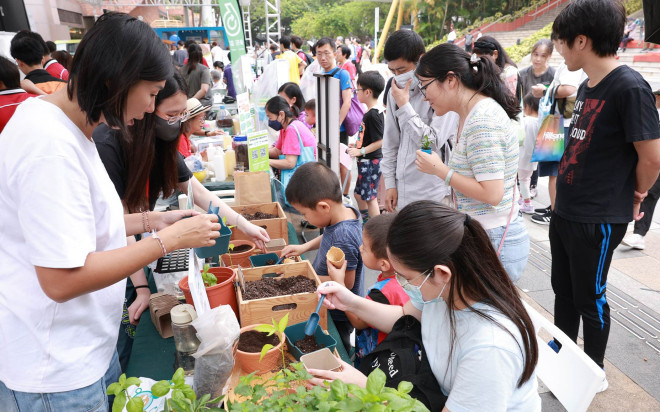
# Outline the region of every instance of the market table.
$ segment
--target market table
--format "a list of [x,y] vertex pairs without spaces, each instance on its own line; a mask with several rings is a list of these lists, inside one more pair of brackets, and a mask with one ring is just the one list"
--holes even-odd
[[[174,371],[175,359],[175,350],[173,338],[164,339],[159,334],[152,322],[149,312],[145,311],[140,318],[140,322],[137,327],[131,355],[126,372],[126,376],[147,377],[156,380],[163,380],[170,379]],[[327,316],[328,332],[338,343],[342,343],[331,316]],[[287,221],[290,244],[299,244],[298,237],[292,223]],[[350,359],[343,345],[337,344],[337,351],[343,360],[350,363]],[[149,279],[152,292],[156,291],[152,276]]]

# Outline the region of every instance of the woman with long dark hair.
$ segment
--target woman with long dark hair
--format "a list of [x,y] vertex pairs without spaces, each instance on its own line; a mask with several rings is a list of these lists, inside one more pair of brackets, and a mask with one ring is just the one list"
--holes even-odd
[[211,88],[212,82],[209,68],[202,63],[204,59],[202,49],[199,44],[193,43],[188,46],[188,59],[185,65],[180,68],[181,72],[188,86],[188,98],[196,98],[204,105],[210,105],[212,102]]
[[299,85],[293,82],[287,82],[280,87],[278,91],[278,95],[284,98],[291,107],[296,106],[298,113],[297,119],[311,129],[311,125],[307,124],[306,120],[305,107],[306,102],[304,98],[303,94]]
[[435,153],[427,154],[418,150],[416,164],[421,171],[438,176],[454,189],[456,206],[458,210],[468,214],[481,223],[488,233],[501,261],[514,282],[519,279],[525,268],[529,251],[529,238],[522,218],[519,214],[519,206],[515,194],[518,163],[519,127],[512,120],[520,114],[519,102],[509,92],[499,76],[499,70],[490,59],[469,54],[455,45],[445,44],[436,47],[422,57],[415,73],[420,81],[420,88],[436,114],[440,116],[455,111],[459,116],[459,128],[449,162],[446,166]]
[[521,101],[523,95],[519,78],[517,66],[509,56],[499,42],[494,38],[490,36],[482,36],[479,40],[474,43],[473,53],[480,57],[486,57],[492,60],[500,70],[500,75],[509,91]]
[[[499,261],[487,234],[479,222],[469,216],[433,201],[418,201],[410,204],[398,213],[392,224],[387,237],[388,253],[396,278],[411,299],[402,307],[383,304],[357,296],[335,282],[325,283],[318,288],[319,295],[327,295],[324,303],[328,308],[348,311],[376,329],[388,333],[402,315],[412,315],[421,321],[424,348],[434,375],[448,399],[443,410],[541,411],[541,403],[537,390],[535,371],[538,358],[538,348],[533,324],[514,285]],[[366,377],[346,362],[341,372],[309,370],[316,378],[311,382],[319,384],[324,380],[341,379],[345,382],[366,386]]]
[[[87,33],[76,50],[67,88],[38,99],[28,99],[20,105],[0,136],[0,225],[3,229],[0,244],[0,278],[4,279],[0,293],[0,346],[3,350],[0,360],[0,409],[4,412],[60,410],[79,411],[108,411],[107,386],[118,379],[120,373],[116,350],[118,325],[121,319],[126,277],[161,256],[179,248],[211,246],[221,229],[216,217],[203,215],[181,220],[193,214],[189,211],[124,215],[122,204],[103,166],[91,135],[100,122],[122,131],[153,110],[155,98],[172,72],[171,57],[151,27],[135,18],[121,13],[105,13]],[[151,237],[126,247],[126,236],[152,231]]]
[[280,96],[275,96],[267,102],[265,108],[266,114],[269,120],[269,127],[279,132],[278,140],[269,148],[270,166],[276,169],[285,170],[295,169],[302,164],[316,159],[316,138],[312,133],[298,118],[298,109],[296,105],[290,106],[287,100]]

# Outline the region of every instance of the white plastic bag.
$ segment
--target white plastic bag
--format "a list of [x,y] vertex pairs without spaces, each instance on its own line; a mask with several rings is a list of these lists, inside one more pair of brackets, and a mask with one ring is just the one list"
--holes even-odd
[[[141,377],[139,378],[141,382],[140,387],[132,386],[127,389],[127,400],[138,396],[142,401],[144,405],[143,411],[148,412],[156,412],[164,410],[165,400],[171,398],[171,391],[166,395],[162,397],[155,397],[151,391],[152,386],[158,382],[149,378]],[[123,412],[127,412],[126,407],[124,407]]]
[[300,87],[304,97],[306,101],[317,98],[317,78],[313,75],[324,71],[318,62],[318,60],[315,60],[308,66],[304,72],[300,82]]

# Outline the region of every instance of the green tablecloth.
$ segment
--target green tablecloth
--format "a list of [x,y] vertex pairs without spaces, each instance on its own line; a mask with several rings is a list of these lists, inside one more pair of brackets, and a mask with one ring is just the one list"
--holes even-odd
[[[130,360],[126,372],[127,376],[146,377],[156,380],[170,379],[174,371],[175,355],[174,338],[162,339],[152,322],[149,313],[145,312],[141,317],[137,328]],[[341,343],[339,335],[332,319],[328,315],[328,332],[338,343],[337,350],[341,358],[346,362],[350,362],[347,352]],[[294,226],[289,221],[288,226],[288,233],[290,244],[300,244]],[[152,290],[156,289],[153,284]]]

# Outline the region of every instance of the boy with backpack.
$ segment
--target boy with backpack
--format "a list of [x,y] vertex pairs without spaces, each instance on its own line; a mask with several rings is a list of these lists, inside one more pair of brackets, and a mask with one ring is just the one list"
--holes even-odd
[[408,30],[397,30],[389,36],[384,47],[384,56],[389,69],[394,75],[390,91],[386,97],[387,105],[382,149],[383,157],[381,168],[386,188],[386,209],[390,212],[399,209],[416,200],[435,200],[450,205],[450,188],[442,179],[419,171],[416,165],[416,151],[420,149],[425,135],[429,139],[433,150],[439,153],[444,162],[448,161],[451,150],[450,143],[455,136],[458,128],[458,115],[452,112],[437,117],[419,89],[419,82],[414,72],[418,61],[425,52],[424,42],[418,33]]
[[382,158],[382,143],[384,124],[384,108],[377,107],[378,99],[384,88],[385,83],[383,77],[376,71],[368,71],[359,76],[357,83],[357,96],[359,101],[367,106],[367,111],[363,117],[362,123],[355,146],[348,149],[348,154],[358,160],[358,175],[354,193],[364,224],[371,218],[380,214],[377,197],[379,184],[381,176],[380,165]]

